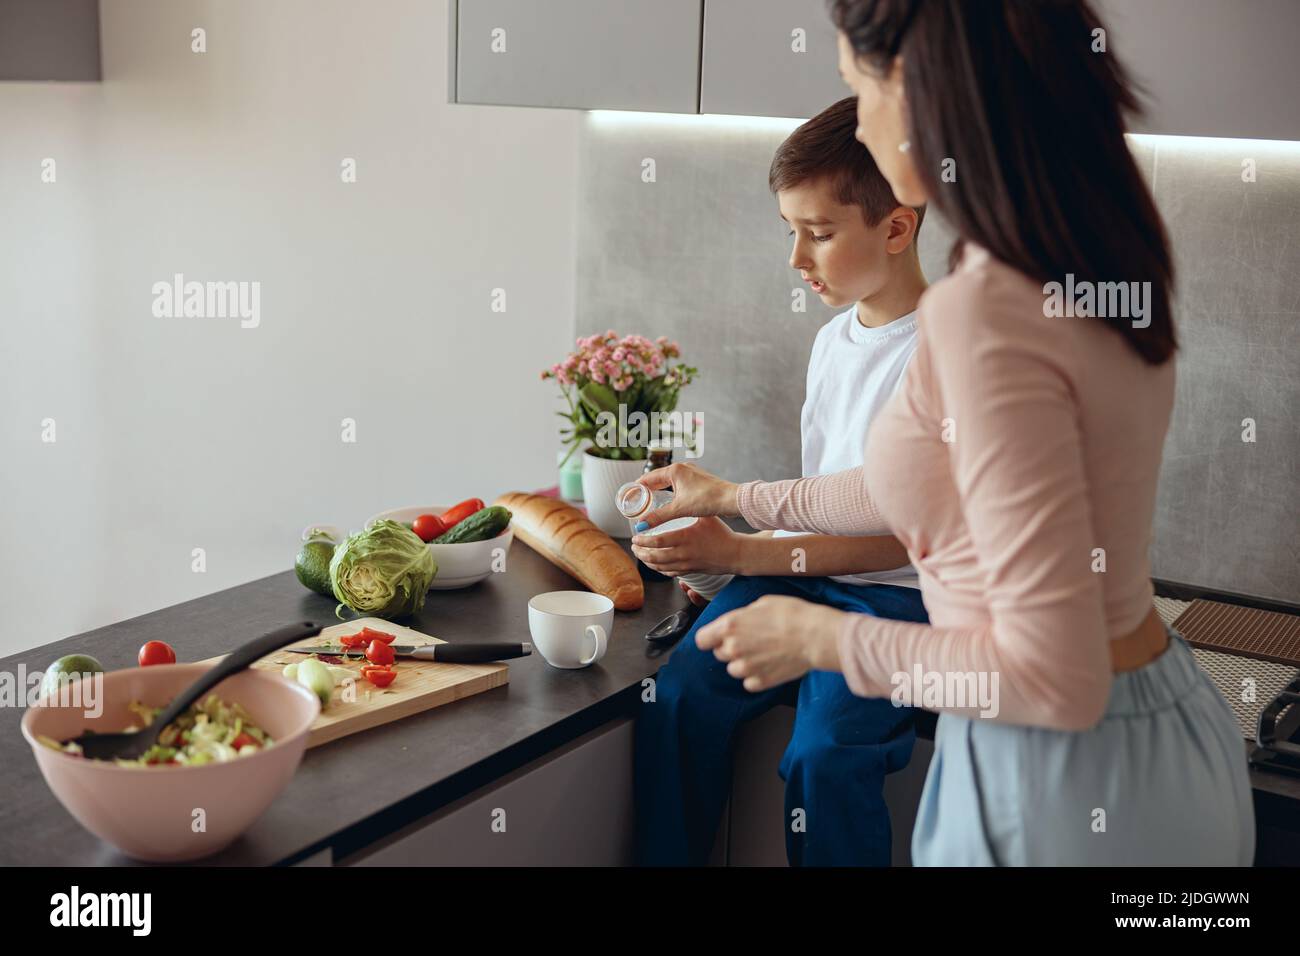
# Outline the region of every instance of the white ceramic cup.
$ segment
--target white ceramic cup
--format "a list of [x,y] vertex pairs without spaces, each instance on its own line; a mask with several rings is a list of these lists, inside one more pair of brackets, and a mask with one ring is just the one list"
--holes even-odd
[[538,595],[529,600],[529,625],[534,645],[546,661],[557,668],[573,669],[588,666],[601,660],[607,651],[609,635],[612,629],[614,610],[613,602],[605,596],[585,591],[558,591]]

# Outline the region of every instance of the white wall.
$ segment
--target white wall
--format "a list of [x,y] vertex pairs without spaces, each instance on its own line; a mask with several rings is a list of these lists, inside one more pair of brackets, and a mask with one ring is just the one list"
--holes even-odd
[[[2,655],[288,569],[303,525],[324,521],[355,529],[374,511],[405,504],[445,502],[554,483],[554,386],[537,375],[572,343],[577,113],[446,105],[446,3],[423,0],[102,0],[102,84],[0,84],[0,601]],[[151,286],[179,272],[191,279],[261,282],[261,326],[244,330],[236,318],[154,318]],[[206,27],[208,53],[190,52],[190,30]],[[342,158],[357,158],[358,183],[340,182]],[[491,312],[491,289],[506,289],[507,313]],[[207,573],[191,572],[191,549],[206,549]],[[345,416],[357,420],[357,443],[340,441]],[[57,161],[57,183],[39,179],[45,156]],[[56,420],[56,443],[41,442],[45,418]]]

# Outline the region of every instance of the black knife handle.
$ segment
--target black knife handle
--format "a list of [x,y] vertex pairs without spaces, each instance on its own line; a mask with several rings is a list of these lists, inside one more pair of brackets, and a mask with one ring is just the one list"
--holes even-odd
[[489,662],[522,657],[531,654],[531,645],[517,642],[486,642],[482,643],[451,644],[444,643],[417,650],[415,655],[422,659],[430,659],[419,652],[426,650],[433,651],[432,658],[436,662],[469,664]]

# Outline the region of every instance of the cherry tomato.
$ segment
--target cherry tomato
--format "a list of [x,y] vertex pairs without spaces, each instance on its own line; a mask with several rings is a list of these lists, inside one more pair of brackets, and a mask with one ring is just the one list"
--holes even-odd
[[250,745],[259,746],[257,740],[245,732],[242,732],[232,740],[230,746],[237,751],[242,747]]
[[169,645],[161,641],[148,641],[140,649],[138,655],[138,665],[142,667],[161,664],[173,664],[177,660],[175,652]]
[[373,640],[365,652],[366,658],[372,662],[378,664],[392,664],[395,659],[395,654],[391,647],[387,643],[377,640]]
[[440,517],[430,514],[422,514],[415,519],[412,525],[413,532],[427,543],[449,530]]
[[458,504],[449,509],[440,516],[446,530],[449,530],[461,521],[485,507],[484,502],[480,499],[472,498]]
[[364,631],[353,634],[340,636],[339,642],[343,647],[350,648],[354,648],[362,645],[368,643]]
[[385,688],[392,684],[397,675],[394,671],[377,668],[373,668],[364,673],[364,678],[373,685],[379,688]]
[[387,644],[392,644],[395,639],[395,635],[386,632],[382,632],[365,627],[358,634],[363,638],[367,638],[372,641],[377,640]]

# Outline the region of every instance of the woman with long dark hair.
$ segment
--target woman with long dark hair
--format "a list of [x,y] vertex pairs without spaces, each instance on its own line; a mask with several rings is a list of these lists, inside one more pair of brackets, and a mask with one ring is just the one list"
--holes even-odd
[[862,468],[816,479],[735,485],[683,464],[646,476],[651,487],[673,486],[676,496],[649,523],[682,515],[741,514],[753,525],[846,535],[887,522],[917,567],[931,624],[890,621],[771,596],[719,619],[696,635],[749,690],[760,691],[814,670],[842,670],[854,693],[940,710],[935,752],[912,839],[916,864],[1251,864],[1255,826],[1243,744],[1231,710],[1178,634],[1161,623],[1153,607],[1148,552],[1160,457],[1174,398],[1173,268],[1163,225],[1123,138],[1123,112],[1137,108],[1128,77],[1106,48],[1099,18],[1083,0],[830,0],[845,81],[858,98],[859,137],[903,204],[936,208],[959,233],[951,272],[920,300],[918,349],[903,386],[872,425]]

